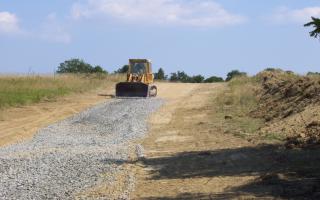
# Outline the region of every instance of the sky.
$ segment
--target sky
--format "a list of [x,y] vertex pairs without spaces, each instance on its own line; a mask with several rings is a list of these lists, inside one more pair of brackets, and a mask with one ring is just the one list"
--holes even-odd
[[301,74],[311,71],[320,71],[320,41],[309,37],[310,29],[302,26],[310,20],[311,16],[320,17],[320,0],[272,0],[264,1],[242,0],[57,0],[53,1],[33,0],[24,1],[18,0],[0,0],[0,73],[53,73],[62,61],[72,58],[80,58],[93,65],[100,65],[110,72],[127,63],[129,58],[147,58],[152,60],[155,71],[161,66],[167,74],[180,70],[192,75],[201,74],[207,77],[214,75],[223,77],[231,70],[236,69],[247,72],[252,75],[268,67],[281,68],[285,70],[291,70]]

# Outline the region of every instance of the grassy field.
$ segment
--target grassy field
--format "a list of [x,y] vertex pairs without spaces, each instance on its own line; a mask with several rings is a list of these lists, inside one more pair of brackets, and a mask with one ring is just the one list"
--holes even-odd
[[0,76],[0,109],[1,109],[13,106],[24,105],[32,103],[36,103],[40,101],[45,99],[47,100],[72,93],[80,93],[95,89],[104,85],[116,82],[124,79],[122,75],[70,75],[48,76],[40,76],[36,75],[26,76],[6,76],[4,75]]

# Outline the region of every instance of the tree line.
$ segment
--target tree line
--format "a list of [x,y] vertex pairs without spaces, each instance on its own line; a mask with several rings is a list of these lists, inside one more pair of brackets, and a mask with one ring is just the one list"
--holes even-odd
[[[206,78],[204,76],[200,75],[189,76],[188,74],[183,71],[178,71],[170,74],[170,76],[165,74],[164,70],[161,67],[154,75],[156,80],[166,80],[174,82],[195,83],[207,83],[218,82],[229,81],[233,78],[237,76],[246,76],[247,74],[238,70],[233,70],[227,74],[227,78],[225,80],[221,77],[213,76]],[[59,64],[57,71],[58,74],[65,73],[91,73],[108,74],[108,72],[98,65],[94,66],[85,62],[84,60],[80,59],[71,59]],[[309,33],[311,37],[320,39],[320,19],[315,17],[311,17],[312,20],[308,23],[304,24],[305,27],[313,27],[314,29]],[[113,73],[127,73],[129,66],[125,64]],[[309,72],[308,75],[319,75],[319,72]],[[268,68],[267,70],[273,70],[273,68]]]
[[[156,80],[164,80],[173,82],[194,83],[205,83],[222,82],[231,80],[234,76],[245,76],[246,74],[245,72],[241,72],[237,70],[234,70],[228,73],[225,81],[222,77],[213,76],[206,78],[202,75],[195,75],[191,76],[183,71],[179,71],[169,74],[171,75],[166,75],[163,69],[164,68],[160,68],[154,75]],[[81,59],[71,59],[65,61],[58,66],[57,72],[58,74],[69,73],[75,73],[90,74],[95,73],[104,74],[108,74],[108,72],[98,65],[94,66],[88,63]],[[124,65],[112,73],[114,74],[123,73],[127,73],[129,69],[129,65]]]
[[233,70],[227,74],[227,77],[225,81],[222,77],[215,76],[211,76],[208,78],[206,78],[202,75],[196,75],[190,76],[186,73],[183,71],[178,71],[170,74],[170,76],[166,75],[165,74],[163,69],[161,67],[156,74],[155,72],[155,79],[162,80],[167,80],[173,82],[193,83],[209,83],[220,82],[229,81],[233,78],[237,76],[247,76],[247,73],[243,72],[241,72],[238,70]]
[[[216,76],[211,76],[206,78],[202,75],[195,75],[191,76],[187,74],[187,73],[183,71],[179,71],[171,73],[172,74],[167,75],[163,69],[164,68],[160,68],[155,74],[154,72],[154,77],[156,80],[160,80],[173,82],[192,83],[209,83],[229,81],[235,77],[243,76],[247,76],[247,72],[242,72],[238,70],[233,70],[226,74],[226,79]],[[93,66],[80,59],[71,59],[59,64],[57,71],[58,74],[68,73],[97,74],[108,74],[108,72],[98,65]],[[129,69],[129,65],[124,65],[113,72],[113,74],[122,74],[127,73]],[[281,70],[275,68],[267,68],[263,71],[274,71]],[[308,72],[307,75],[320,75],[320,72]],[[291,71],[286,71],[289,72]]]

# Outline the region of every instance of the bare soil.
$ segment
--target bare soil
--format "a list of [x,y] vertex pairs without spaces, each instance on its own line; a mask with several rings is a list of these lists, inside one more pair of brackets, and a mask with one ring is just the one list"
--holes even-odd
[[259,107],[253,114],[256,116],[267,119],[265,121],[270,121],[278,119],[282,119],[305,110],[306,107],[310,105],[315,104],[320,102],[320,78],[314,77],[292,75],[282,71],[268,72],[264,71],[257,75],[261,79],[262,89],[259,93],[260,97],[260,103]]
[[[162,109],[151,118],[150,123],[151,130],[149,136],[142,142],[146,156],[136,168],[137,184],[133,199],[194,199],[208,197],[223,193],[229,186],[240,186],[250,181],[254,180],[255,176],[224,176],[226,165],[233,165],[236,161],[248,157],[240,152],[231,154],[227,150],[224,156],[223,151],[227,149],[248,147],[253,145],[245,140],[235,137],[231,134],[224,134],[219,125],[220,121],[212,121],[211,117],[214,112],[211,103],[217,94],[227,87],[223,84],[191,84],[188,86],[183,86],[182,91],[170,92],[163,97],[169,102]],[[170,90],[176,86],[172,84]]]
[[264,132],[272,132],[277,135],[284,135],[287,139],[287,147],[293,148],[296,147],[307,147],[320,145],[320,76],[300,76],[279,70],[271,72],[265,71],[257,75],[261,80],[262,89],[258,91],[259,99],[259,106],[256,110],[252,112],[252,116],[262,118],[264,118],[267,123],[261,130]]

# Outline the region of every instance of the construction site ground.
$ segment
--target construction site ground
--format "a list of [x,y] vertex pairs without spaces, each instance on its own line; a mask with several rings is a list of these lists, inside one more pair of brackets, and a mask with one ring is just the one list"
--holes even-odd
[[[165,99],[165,104],[149,118],[149,132],[147,136],[136,142],[144,147],[143,158],[138,158],[133,154],[132,159],[122,164],[134,175],[135,187],[130,195],[131,199],[144,199],[148,200],[159,199],[285,199],[289,198],[302,199],[312,192],[312,198],[320,197],[320,190],[313,184],[319,180],[314,178],[314,168],[320,165],[318,150],[288,150],[277,144],[270,144],[266,145],[258,142],[235,136],[231,133],[225,133],[222,125],[226,119],[215,117],[216,109],[214,105],[215,97],[225,90],[227,84],[195,84],[173,83],[158,83],[159,97]],[[105,94],[112,94],[114,88],[110,87],[105,89],[75,96],[71,96],[59,99],[54,102],[45,102],[35,105],[9,109],[5,111],[0,124],[0,145],[6,145],[29,139],[35,134],[38,129],[48,125],[103,101],[113,101]]]
[[248,140],[235,136],[231,133],[225,133],[223,125],[226,119],[222,117],[217,117],[215,98],[225,90],[228,85],[222,84],[164,84],[159,86],[166,92],[162,93],[161,97],[167,100],[167,104],[150,118],[150,133],[142,142],[145,152],[145,158],[133,165],[137,179],[135,190],[133,194],[133,199],[256,199],[315,199],[319,197],[316,191],[319,191],[317,173],[319,162],[318,150],[287,150],[277,143],[268,145],[256,140]]

